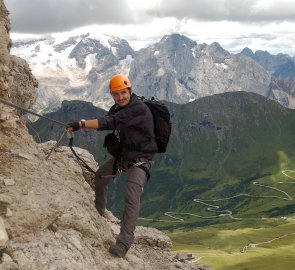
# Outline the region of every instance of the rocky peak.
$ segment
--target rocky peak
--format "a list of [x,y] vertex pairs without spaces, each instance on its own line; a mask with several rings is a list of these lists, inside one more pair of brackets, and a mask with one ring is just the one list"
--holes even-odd
[[241,51],[241,54],[245,55],[249,57],[254,58],[254,54],[252,50],[250,48],[246,47]]
[[55,51],[57,52],[61,52],[65,50],[67,48],[71,46],[76,44],[77,42],[77,38],[75,37],[71,37],[69,38],[65,41],[61,43],[57,44],[53,46]]
[[[106,111],[95,106],[90,102],[88,102],[77,100],[69,100],[71,101],[64,100],[59,111],[51,113],[54,118],[57,119],[57,118],[61,120],[62,121],[67,121],[67,119],[77,119],[84,118],[86,119],[95,118],[99,116],[102,116],[106,114]],[[61,116],[58,115],[61,114],[61,115],[66,114],[62,119]],[[83,115],[79,115],[79,113],[83,113]]]
[[273,68],[274,63],[274,59],[270,53],[266,51],[259,50],[254,53],[254,57],[255,61],[256,61],[264,67],[268,66],[268,67],[270,70],[272,66]]
[[169,48],[170,48],[175,51],[180,48],[186,46],[190,48],[190,49],[196,46],[197,43],[189,38],[185,36],[178,34],[174,33],[176,34],[166,35],[160,40],[159,44],[166,46]]
[[45,40],[43,37],[42,39],[38,39],[26,41],[19,41],[13,42],[12,47],[16,47],[16,48],[24,46],[28,46]]
[[[157,96],[161,99],[171,100],[171,96],[173,95],[173,91],[175,87],[171,87],[171,91],[169,94],[168,90],[173,82],[170,80],[170,76],[182,77],[191,71],[194,59],[192,49],[196,46],[196,42],[180,34],[165,35],[159,42],[139,52],[136,57],[131,67],[130,74],[131,78],[140,76],[138,71],[143,69],[142,67],[138,68],[137,65],[141,65],[143,62],[145,72],[144,77],[148,74],[152,75],[151,70],[156,74],[152,74],[159,78],[165,76],[165,84],[168,83],[166,86],[157,84],[157,86],[149,85],[149,88],[155,93],[151,94],[148,90],[148,96]],[[159,93],[156,93],[161,86],[167,91],[164,96]],[[136,71],[136,76],[133,71],[133,67]],[[169,79],[166,77],[169,76]]]
[[269,96],[270,74],[252,59],[248,57],[231,54],[222,48],[217,42],[210,45],[204,44],[197,44],[189,39],[177,34],[169,36],[165,36],[160,42],[148,47],[144,50],[140,50],[132,63],[129,74],[137,93],[148,97],[155,96],[156,98],[179,103],[186,103],[201,97],[218,93],[237,91],[247,91]]
[[133,50],[125,39],[121,39],[116,37],[110,37],[108,41],[110,45],[114,55],[120,60],[124,59],[129,55],[133,56],[134,55],[134,51]]
[[250,49],[246,48],[239,54],[247,55],[246,56],[250,57],[262,66],[267,70],[271,72],[274,77],[281,79],[290,79],[294,78],[295,74],[295,62],[293,58],[288,55],[284,54],[281,54],[273,55],[266,51],[259,50],[254,53],[250,50]]
[[69,55],[69,58],[75,58],[79,67],[84,69],[86,66],[86,62],[85,60],[87,56],[91,54],[95,54],[97,59],[100,59],[106,56],[111,55],[112,55],[112,52],[107,48],[102,45],[98,40],[90,38],[83,38],[74,48]]
[[225,58],[231,55],[230,54],[230,53],[222,48],[219,43],[215,42],[207,46],[207,52],[212,58],[216,63],[223,63]]
[[274,70],[273,75],[277,78],[282,79],[286,79],[286,80],[291,82],[294,80],[295,76],[295,61],[294,61],[290,59],[280,65],[276,67],[275,72]]

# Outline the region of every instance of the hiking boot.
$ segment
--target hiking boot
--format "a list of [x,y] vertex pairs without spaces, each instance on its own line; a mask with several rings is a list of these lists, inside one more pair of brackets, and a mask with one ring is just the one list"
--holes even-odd
[[128,248],[123,244],[119,242],[119,243],[114,244],[116,245],[111,245],[109,249],[109,252],[114,255],[121,258],[124,258],[128,250]]

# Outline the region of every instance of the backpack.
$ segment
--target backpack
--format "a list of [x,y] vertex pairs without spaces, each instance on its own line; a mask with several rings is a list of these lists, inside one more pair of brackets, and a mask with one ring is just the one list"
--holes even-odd
[[[168,109],[166,105],[157,100],[153,97],[150,99],[146,99],[143,97],[138,97],[139,100],[146,104],[152,113],[153,117],[154,126],[155,140],[158,148],[157,153],[165,153],[167,148],[172,128],[172,125],[170,119],[170,114]],[[121,153],[122,147],[119,140],[118,131],[113,131],[112,133],[105,135],[104,146],[112,156],[119,156]],[[131,148],[136,149],[135,145]]]
[[152,113],[154,122],[154,128],[155,138],[158,149],[157,153],[162,153],[166,152],[166,150],[169,140],[172,128],[172,125],[170,119],[170,114],[168,109],[166,105],[159,101],[155,100],[154,96],[150,99],[146,99],[143,97],[139,97],[140,100],[146,104]]

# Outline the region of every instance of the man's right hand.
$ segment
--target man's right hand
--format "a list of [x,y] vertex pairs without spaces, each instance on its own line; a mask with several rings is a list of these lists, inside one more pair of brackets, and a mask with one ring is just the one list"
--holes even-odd
[[72,122],[67,124],[67,128],[66,128],[69,132],[73,132],[78,130],[80,129],[80,125],[79,122]]

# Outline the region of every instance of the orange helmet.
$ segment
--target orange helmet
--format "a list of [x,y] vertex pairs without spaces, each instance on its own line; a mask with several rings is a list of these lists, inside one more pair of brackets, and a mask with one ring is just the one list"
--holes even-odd
[[109,85],[110,89],[111,92],[116,91],[123,90],[121,89],[131,88],[131,83],[128,78],[127,76],[120,74],[116,74],[118,75],[113,76],[110,81]]

